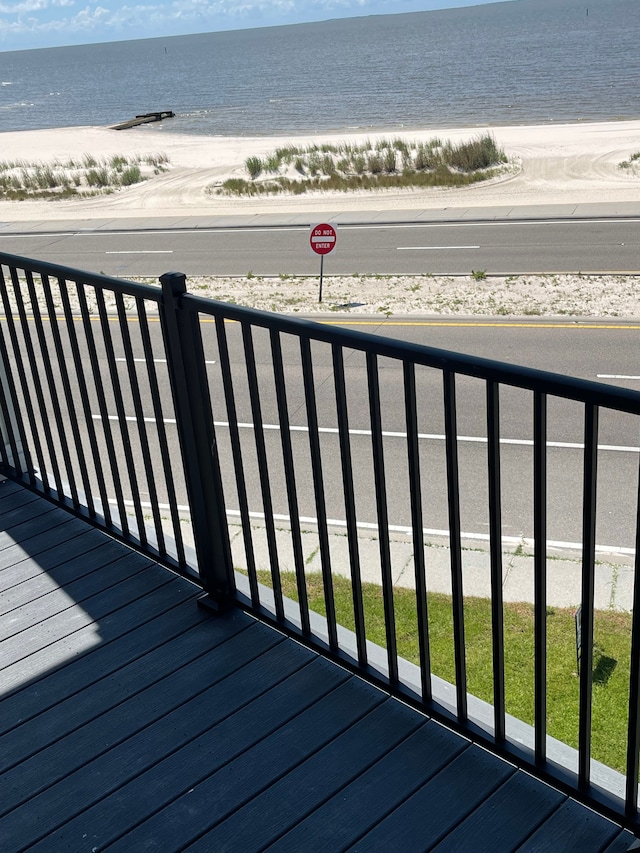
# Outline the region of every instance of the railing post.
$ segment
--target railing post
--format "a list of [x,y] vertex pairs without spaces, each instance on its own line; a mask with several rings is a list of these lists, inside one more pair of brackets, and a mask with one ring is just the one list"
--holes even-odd
[[199,573],[202,584],[209,597],[208,601],[218,609],[228,604],[235,593],[235,585],[220,470],[205,368],[204,352],[198,319],[194,313],[180,309],[180,297],[186,293],[186,277],[183,273],[170,272],[160,276],[162,295],[160,311],[170,379],[174,400],[178,432],[192,521]]
[[0,435],[4,445],[4,452],[1,457],[7,462],[8,467],[12,467],[20,474],[29,473],[31,469],[26,456],[22,440],[22,434],[16,413],[13,394],[14,390],[10,385],[5,363],[5,351],[3,346],[0,355]]

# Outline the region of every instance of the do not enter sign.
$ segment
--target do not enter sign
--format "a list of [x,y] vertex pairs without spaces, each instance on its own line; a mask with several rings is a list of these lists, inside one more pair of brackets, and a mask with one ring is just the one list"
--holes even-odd
[[331,225],[326,223],[322,223],[312,227],[310,235],[310,242],[311,248],[316,254],[323,255],[329,254],[335,247],[337,239],[337,234],[336,229]]

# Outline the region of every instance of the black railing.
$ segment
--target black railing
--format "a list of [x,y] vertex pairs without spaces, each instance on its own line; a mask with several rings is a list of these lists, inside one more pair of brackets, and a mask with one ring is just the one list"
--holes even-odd
[[[0,255],[3,314],[0,339],[3,465],[7,474],[179,571],[198,580],[214,606],[242,605],[368,678],[637,829],[640,738],[640,584],[634,582],[625,772],[621,789],[592,759],[594,618],[599,536],[616,536],[639,577],[638,447],[626,444],[613,467],[598,465],[612,446],[607,434],[638,436],[640,393],[203,299],[187,293],[183,274],[162,275],[160,289],[6,255]],[[547,608],[554,569],[549,552],[560,531],[580,550],[581,578],[574,600],[582,609],[576,761],[566,759],[547,731]],[[503,596],[505,527],[532,542],[534,630],[533,726],[522,726],[508,714]],[[491,599],[493,702],[483,704],[468,693],[468,641],[465,635],[466,520],[486,526],[488,549],[486,593]],[[437,676],[430,641],[430,539],[438,535],[448,546],[454,692]],[[411,542],[411,587],[414,591],[416,667],[409,666],[398,651],[397,575],[397,536]],[[383,640],[373,644],[367,590],[373,574],[384,617]],[[338,574],[349,578],[349,631],[340,622],[335,591]],[[320,567],[321,606],[310,604],[310,565]],[[565,467],[549,460],[559,442],[575,460]],[[525,439],[501,435],[524,430]]]

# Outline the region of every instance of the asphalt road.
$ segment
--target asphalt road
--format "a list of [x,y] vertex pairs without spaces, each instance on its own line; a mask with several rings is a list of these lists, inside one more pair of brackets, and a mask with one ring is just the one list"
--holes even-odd
[[[563,272],[628,272],[640,269],[640,217],[590,219],[551,219],[523,221],[366,223],[339,225],[337,247],[325,260],[325,274],[468,274],[473,270],[484,270],[491,274],[513,274]],[[56,263],[122,277],[160,274],[170,269],[193,275],[239,275],[250,271],[257,275],[308,275],[317,273],[320,259],[310,250],[308,225],[260,225],[238,228],[212,228],[197,224],[163,229],[150,219],[150,227],[126,229],[126,224],[94,223],[70,229],[50,229],[42,225],[35,229],[0,231],[0,251],[43,259]]]

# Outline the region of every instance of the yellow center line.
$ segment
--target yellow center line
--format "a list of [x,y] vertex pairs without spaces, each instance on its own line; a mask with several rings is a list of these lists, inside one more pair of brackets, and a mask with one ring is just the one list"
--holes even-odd
[[589,329],[640,330],[640,324],[621,324],[574,322],[528,322],[524,321],[518,322],[482,321],[447,321],[427,320],[405,321],[373,320],[362,321],[332,320],[320,320],[319,322],[330,325],[367,326],[398,326],[477,327],[512,328],[547,328],[574,329],[578,330]]
[[[459,327],[504,328],[559,329],[588,330],[640,330],[640,323],[622,324],[618,323],[588,322],[577,321],[571,322],[562,321],[556,322],[529,322],[525,321],[505,322],[490,320],[483,321],[465,320],[382,320],[349,320],[345,319],[337,320],[324,318],[313,321],[325,325],[357,327],[356,326],[412,327]],[[215,318],[211,316],[200,315],[200,323],[215,323]],[[150,323],[160,322],[159,315],[147,315],[146,320]],[[111,323],[118,323],[120,318],[110,313],[106,320]],[[127,316],[127,322],[140,323],[139,318],[135,316]],[[100,322],[100,317],[94,314],[87,318],[93,322]],[[81,315],[73,314],[72,318],[74,322],[82,322]],[[229,318],[225,318],[224,323],[234,323],[239,321]],[[50,322],[51,318],[43,315],[40,319],[45,322]],[[6,319],[5,315],[0,314],[0,321]],[[33,321],[33,314],[26,318]],[[313,319],[310,315],[303,319]]]

